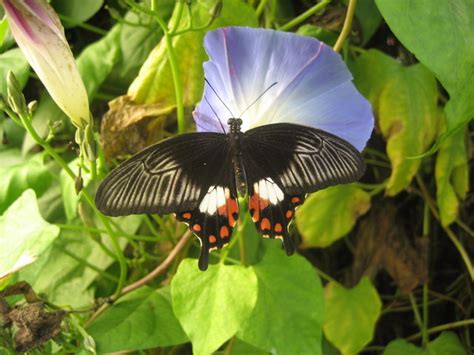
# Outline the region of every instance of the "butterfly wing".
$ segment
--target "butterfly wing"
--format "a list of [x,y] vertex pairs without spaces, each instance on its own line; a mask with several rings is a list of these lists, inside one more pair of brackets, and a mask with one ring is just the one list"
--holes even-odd
[[201,254],[199,266],[203,270],[207,269],[209,249],[219,248],[228,243],[238,216],[237,196],[231,155],[227,137],[223,134],[206,132],[185,134],[163,141],[144,150],[122,164],[110,173],[99,187],[95,198],[97,207],[105,214],[113,216],[146,213],[176,213],[177,219],[186,222],[191,230],[198,236],[201,242]]
[[296,207],[304,202],[305,194],[330,186],[355,181],[361,177],[365,169],[364,161],[360,153],[349,143],[327,132],[309,127],[287,123],[278,123],[258,127],[245,132],[242,138],[242,159],[246,176],[249,198],[249,209],[257,229],[262,235],[272,238],[282,238],[287,254],[293,253],[293,247],[288,232],[288,226],[293,217]]

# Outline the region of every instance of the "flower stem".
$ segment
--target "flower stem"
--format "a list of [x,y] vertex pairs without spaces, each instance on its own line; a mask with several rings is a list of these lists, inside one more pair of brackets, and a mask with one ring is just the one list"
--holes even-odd
[[[438,332],[459,327],[464,326],[474,325],[474,319],[468,319],[466,320],[458,321],[444,324],[428,329],[427,332],[429,334]],[[422,333],[420,332],[405,338],[405,340],[410,341],[414,340],[421,337]]]
[[349,3],[347,11],[342,30],[333,48],[335,52],[340,52],[345,41],[348,36],[349,36],[355,11],[356,5],[357,0],[349,0]]
[[256,17],[259,18],[264,10],[266,5],[268,1],[269,0],[261,0],[256,10]]
[[279,28],[279,30],[284,31],[286,31],[298,25],[313,15],[327,7],[331,2],[331,0],[322,0],[321,2],[315,5],[303,13]]

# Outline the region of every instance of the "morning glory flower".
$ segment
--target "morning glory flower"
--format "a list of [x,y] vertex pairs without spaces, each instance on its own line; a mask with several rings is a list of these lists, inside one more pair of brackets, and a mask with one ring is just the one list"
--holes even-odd
[[77,127],[84,128],[90,121],[89,104],[86,90],[79,73],[72,53],[64,35],[64,30],[57,15],[46,0],[0,0],[4,8],[12,34],[29,63],[36,73],[57,105],[66,113]]
[[[227,120],[232,115],[243,119],[242,131],[255,127],[271,123],[286,122],[304,125],[324,130],[340,137],[349,142],[360,151],[364,148],[373,130],[374,122],[370,103],[358,92],[352,82],[352,76],[338,53],[334,52],[332,48],[315,39],[290,33],[266,29],[239,27],[224,27],[207,33],[204,44],[210,60],[204,64],[204,75],[216,93],[206,84],[203,98],[193,113],[198,131],[209,131],[222,132],[222,125],[227,132]],[[247,108],[267,89],[266,93],[248,109]]]

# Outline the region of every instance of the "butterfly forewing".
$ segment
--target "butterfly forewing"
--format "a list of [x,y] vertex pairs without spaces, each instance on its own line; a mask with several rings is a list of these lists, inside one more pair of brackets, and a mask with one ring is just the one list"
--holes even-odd
[[286,194],[304,194],[328,187],[333,185],[352,182],[360,178],[365,169],[364,161],[360,153],[349,143],[342,139],[327,132],[309,127],[287,123],[278,123],[258,127],[245,132],[242,141],[244,160],[250,159],[257,165],[282,188]]

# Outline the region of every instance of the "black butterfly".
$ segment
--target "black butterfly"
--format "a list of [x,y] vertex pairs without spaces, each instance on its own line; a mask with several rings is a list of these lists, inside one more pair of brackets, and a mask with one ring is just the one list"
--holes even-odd
[[149,147],[122,164],[110,173],[100,186],[96,195],[96,206],[105,214],[112,216],[146,213],[175,213],[178,220],[185,222],[201,241],[201,252],[199,260],[199,269],[207,270],[209,251],[227,245],[238,217],[238,195],[249,195],[249,211],[259,233],[264,237],[282,239],[286,254],[290,255],[295,251],[288,232],[288,227],[297,206],[303,203],[306,194],[333,185],[352,182],[360,178],[366,166],[359,151],[344,140],[325,131],[290,123],[280,123],[265,125],[241,132],[242,119],[231,117],[228,121],[230,132],[226,134],[210,132],[190,133],[171,138]]

